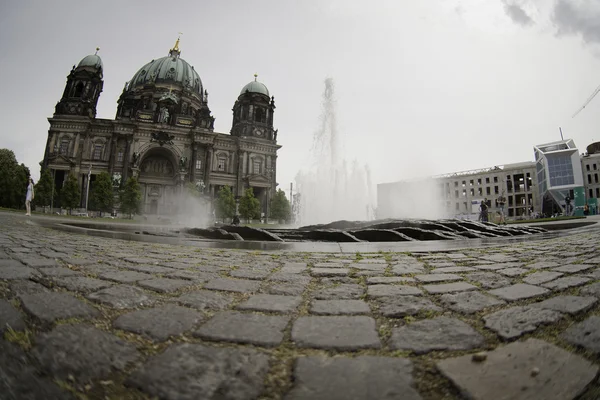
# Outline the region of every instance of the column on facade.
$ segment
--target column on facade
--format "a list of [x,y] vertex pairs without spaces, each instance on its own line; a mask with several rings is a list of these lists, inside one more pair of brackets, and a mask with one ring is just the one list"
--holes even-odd
[[126,144],[124,156],[124,160],[122,176],[122,184],[124,184],[127,180],[129,176],[129,172],[130,154],[133,137],[129,137],[126,141]]
[[212,145],[208,145],[205,149],[205,159],[204,166],[205,164],[204,175],[204,182],[207,188],[210,184],[210,171],[212,167],[213,149]]
[[196,166],[197,160],[198,144],[193,142],[192,147],[192,155],[191,160],[190,173],[191,181],[195,183],[196,181]]
[[118,136],[115,134],[113,134],[111,141],[109,160],[109,169],[108,174],[112,177],[113,173],[117,150],[118,140]]

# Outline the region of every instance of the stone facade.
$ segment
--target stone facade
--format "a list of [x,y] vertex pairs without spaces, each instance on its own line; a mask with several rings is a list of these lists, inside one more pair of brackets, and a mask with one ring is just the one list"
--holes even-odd
[[117,114],[114,120],[96,118],[96,107],[103,84],[103,65],[99,56],[91,55],[84,58],[68,75],[64,93],[49,121],[50,125],[43,163],[54,175],[57,189],[61,188],[70,173],[77,177],[82,191],[81,206],[85,206],[88,177],[92,186],[96,175],[108,171],[116,185],[121,185],[130,177],[137,177],[142,189],[142,209],[145,214],[167,215],[177,212],[179,195],[188,181],[202,187],[209,198],[215,198],[221,186],[230,186],[235,196],[242,196],[245,189],[251,187],[262,206],[262,212],[267,216],[270,200],[276,187],[277,139],[277,130],[273,130],[274,98],[269,96],[267,87],[255,79],[244,87],[234,104],[231,134],[214,132],[214,119],[208,106],[208,94],[194,68],[181,58],[178,41],[168,56],[153,60],[141,68],[125,86],[118,102]]

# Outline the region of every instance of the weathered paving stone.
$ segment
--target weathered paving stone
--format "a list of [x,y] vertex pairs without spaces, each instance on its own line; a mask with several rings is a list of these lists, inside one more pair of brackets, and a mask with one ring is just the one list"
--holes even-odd
[[522,263],[504,263],[500,264],[496,263],[491,263],[487,264],[477,263],[470,266],[479,270],[490,271],[495,271],[503,269],[516,267],[520,267],[524,264]]
[[54,292],[43,292],[35,294],[23,294],[19,296],[22,306],[27,313],[45,322],[53,322],[58,319],[75,318],[90,318],[98,316],[99,312],[94,308],[79,300],[69,294]]
[[297,274],[289,273],[277,272],[269,276],[268,280],[272,281],[281,282],[291,283],[306,284],[306,285],[310,283],[311,279],[310,277]]
[[175,272],[176,270],[172,268],[169,268],[152,265],[137,265],[123,265],[125,268],[136,271],[141,272],[152,274],[169,274]]
[[47,258],[24,257],[21,257],[20,260],[22,262],[28,266],[33,268],[46,267],[55,267],[59,266],[56,260]]
[[592,279],[581,276],[569,276],[567,277],[563,277],[547,283],[541,285],[547,288],[557,291],[566,289],[572,287],[580,286],[590,281]]
[[242,343],[247,343],[262,346],[271,347],[279,345],[283,339],[283,333],[288,323],[290,318],[286,316],[270,316],[258,314],[250,314],[233,311],[224,311],[217,314],[211,319],[197,330],[193,335],[208,340]]
[[387,267],[387,264],[376,264],[364,263],[358,262],[360,263],[355,263],[347,265],[351,268],[357,269],[361,271],[367,271],[383,273]]
[[209,281],[204,287],[205,289],[209,289],[242,293],[250,293],[258,291],[260,286],[261,282],[257,281],[244,280],[236,279],[219,278]]
[[17,260],[11,259],[0,259],[0,270],[1,268],[16,267],[22,267],[25,265],[24,264]]
[[561,336],[561,338],[573,345],[579,346],[596,354],[600,353],[600,316],[590,316],[589,318],[568,328]]
[[230,272],[230,276],[238,278],[248,279],[255,280],[261,280],[269,276],[270,272],[266,271],[250,270],[239,269]]
[[307,284],[303,283],[273,283],[266,289],[267,293],[276,295],[299,296],[306,290]]
[[507,278],[499,274],[491,272],[476,272],[465,275],[467,280],[479,283],[483,288],[488,289],[493,289],[502,287],[510,285],[511,281]]
[[127,262],[138,264],[153,264],[157,262],[157,260],[153,258],[147,257],[125,257],[123,260]]
[[108,272],[104,272],[98,275],[100,278],[116,282],[125,283],[133,283],[138,281],[151,279],[152,275],[147,274],[138,272],[130,271],[110,271]]
[[592,271],[588,271],[585,275],[587,277],[589,277],[593,279],[594,280],[600,280],[600,268],[599,268]]
[[0,267],[0,280],[8,280],[29,279],[40,276],[39,272],[32,268],[21,266],[13,267],[10,266],[6,267]]
[[49,292],[49,290],[44,286],[38,283],[32,281],[26,280],[16,280],[11,282],[9,286],[11,293],[15,295],[24,294],[32,294],[42,292]]
[[431,267],[436,268],[441,268],[439,269],[446,268],[451,268],[456,267],[456,264],[454,262],[446,261],[428,261],[428,263]]
[[467,292],[463,292],[454,294],[445,294],[440,297],[440,299],[443,305],[455,311],[467,314],[475,313],[487,308],[496,306],[506,303],[503,301],[483,294],[478,291],[471,291]]
[[138,388],[153,397],[168,400],[230,399],[257,399],[263,391],[265,377],[269,369],[269,359],[267,355],[252,349],[238,348],[219,348],[209,347],[199,344],[186,344],[173,345],[160,354],[152,357],[149,361],[131,375],[125,384]]
[[252,296],[246,301],[236,307],[241,310],[249,310],[267,312],[287,313],[295,311],[302,301],[302,297],[296,296],[270,295],[268,294],[257,294]]
[[553,268],[552,271],[555,271],[567,273],[575,273],[588,270],[594,267],[593,265],[581,264],[571,264],[569,265],[564,265],[560,267],[557,268]]
[[315,356],[298,358],[295,362],[293,377],[294,385],[290,392],[283,398],[287,400],[367,400],[376,399],[399,400],[420,400],[421,396],[415,391],[412,375],[413,366],[411,360],[400,358],[369,356],[361,356],[353,358],[345,357],[328,358]]
[[[536,339],[529,339],[524,342],[515,342],[487,353],[486,359],[481,362],[472,362],[472,355],[468,355],[442,360],[437,363],[438,369],[458,387],[465,395],[474,400],[506,399],[515,400],[531,400],[535,399],[554,400],[574,399],[595,378],[598,368],[585,359],[546,342]],[[537,371],[536,375],[531,371]]]
[[457,283],[440,284],[432,285],[434,284],[422,286],[426,291],[433,294],[437,294],[457,292],[464,291],[472,290],[476,290],[477,287],[465,282],[455,282]]
[[392,267],[392,273],[395,275],[421,274],[425,272],[425,268],[421,264],[407,265],[403,265],[399,264],[401,265],[396,265]]
[[460,280],[464,279],[460,276],[455,274],[450,274],[442,273],[440,274],[432,274],[416,275],[415,277],[417,281],[429,283],[431,282],[454,281]]
[[462,266],[457,266],[455,267],[439,268],[431,271],[432,274],[437,274],[442,273],[446,274],[451,273],[456,273],[469,272],[476,271],[476,269],[472,267]]
[[371,277],[367,278],[367,283],[368,285],[377,284],[389,284],[396,283],[415,282],[415,279],[411,277],[402,277],[398,276],[392,277],[384,277],[378,276],[376,277]]
[[566,296],[557,296],[538,303],[534,303],[532,306],[553,310],[564,313],[575,314],[586,311],[592,307],[598,300],[594,297]]
[[422,295],[422,291],[416,287],[412,286],[404,285],[370,285],[367,289],[367,293],[369,297],[373,297],[375,298],[379,297],[392,296],[415,295]]
[[318,277],[339,276],[347,276],[349,272],[349,269],[345,268],[312,268],[310,272],[312,277]]
[[170,337],[179,335],[191,329],[205,318],[198,312],[185,307],[170,304],[160,307],[135,311],[122,315],[115,320],[113,324],[114,327],[120,329],[144,335],[156,340],[163,341]]
[[339,285],[332,287],[321,289],[315,292],[313,296],[317,299],[323,300],[344,299],[357,299],[364,294],[364,289],[361,285],[355,284],[339,284]]
[[541,325],[548,324],[556,322],[562,318],[562,314],[556,311],[550,310],[532,306],[517,306],[495,312],[484,317],[485,324],[486,328],[493,330],[500,336],[505,339],[514,339],[526,333],[534,331]]
[[348,350],[349,351],[370,348],[380,348],[381,345],[376,328],[375,320],[373,318],[364,316],[309,316],[298,318],[294,323],[292,329],[292,340],[297,347],[308,347],[326,349]]
[[110,287],[112,283],[102,280],[92,278],[84,277],[66,277],[64,278],[59,278],[52,281],[57,285],[63,287],[71,291],[82,292],[87,292],[96,291],[105,288]]
[[148,280],[138,282],[138,285],[144,288],[156,291],[162,293],[171,293],[179,290],[193,285],[193,283],[187,280],[182,280],[166,278],[158,278],[154,279]]
[[369,305],[362,300],[350,300],[312,300],[310,312],[317,315],[350,315],[367,314],[371,312]]
[[557,267],[561,265],[556,262],[548,261],[544,261],[540,262],[537,262],[530,264],[524,266],[528,268],[531,269],[544,269]]
[[56,277],[60,277],[79,276],[83,275],[81,272],[72,270],[68,268],[60,267],[52,267],[48,268],[43,268],[39,270],[41,274],[45,277],[53,278]]
[[548,290],[540,287],[526,284],[516,284],[514,285],[492,290],[489,291],[490,294],[497,296],[505,300],[509,301],[513,301],[525,299],[534,297],[542,295],[548,292]]
[[2,378],[0,380],[0,398],[8,400],[44,400],[46,399],[59,400],[74,399],[69,393],[60,389],[48,379],[39,377],[37,371],[27,363],[27,357],[24,351],[14,344],[0,340],[0,368]]
[[485,343],[485,338],[469,325],[464,322],[457,319],[445,317],[437,317],[437,318],[418,321],[398,328],[394,328],[390,340],[390,348],[398,350],[408,350],[418,354],[422,354],[434,351],[461,350],[467,350],[480,347]]
[[563,275],[563,274],[559,272],[547,271],[540,271],[527,275],[523,280],[525,283],[535,285],[544,283],[555,279]]
[[85,266],[92,265],[97,263],[97,261],[89,259],[69,257],[68,256],[66,257],[61,257],[61,260],[70,265],[79,266]]
[[600,298],[600,282],[597,282],[590,285],[584,286],[586,287],[581,288],[580,292],[582,295],[586,295],[593,296],[599,298]]
[[201,290],[197,291],[189,292],[171,300],[186,306],[192,307],[202,311],[207,310],[222,310],[228,307],[232,303],[233,299],[229,294],[206,290]]
[[508,268],[504,269],[498,270],[496,272],[503,275],[511,277],[518,276],[523,274],[529,272],[529,270],[521,268]]
[[122,371],[131,363],[135,362],[140,356],[136,349],[135,345],[126,342],[113,335],[100,330],[92,326],[80,325],[59,325],[50,332],[40,335],[36,340],[36,345],[33,350],[33,355],[39,362],[44,370],[54,378],[66,381],[73,377],[79,386],[94,380],[108,378],[116,370]]
[[155,303],[156,299],[142,289],[135,287],[124,285],[117,285],[87,295],[86,298],[95,302],[113,307],[113,308],[120,309],[136,308],[145,306],[149,306]]
[[306,271],[307,271],[307,265],[304,263],[286,263],[280,270],[279,272],[284,273],[296,274],[300,274]]
[[7,300],[0,299],[0,335],[9,328],[16,331],[20,331],[26,329],[26,325],[20,312],[11,304]]
[[514,262],[518,262],[519,261],[515,258],[504,254],[494,254],[490,255],[487,255],[479,257],[479,258],[484,260],[502,263]]
[[166,275],[170,278],[175,279],[183,279],[193,281],[197,283],[207,282],[211,280],[219,277],[219,275],[215,273],[211,273],[192,271],[182,270]]
[[443,310],[426,298],[414,296],[393,296],[391,297],[383,297],[378,299],[379,305],[379,310],[382,315],[386,317],[401,318],[407,316],[417,315],[420,312],[425,312],[429,311],[434,312],[442,311]]

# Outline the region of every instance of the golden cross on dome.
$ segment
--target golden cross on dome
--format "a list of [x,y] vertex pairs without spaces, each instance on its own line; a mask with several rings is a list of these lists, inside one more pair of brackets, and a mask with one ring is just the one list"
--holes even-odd
[[183,33],[179,32],[178,33],[179,35],[173,48],[173,50],[179,51],[177,50],[179,50],[179,46],[180,38]]
[[99,47],[96,47],[96,50],[95,55],[97,55],[97,54],[100,49]]
[[254,74],[255,80],[256,82],[257,80],[258,74],[256,73]]

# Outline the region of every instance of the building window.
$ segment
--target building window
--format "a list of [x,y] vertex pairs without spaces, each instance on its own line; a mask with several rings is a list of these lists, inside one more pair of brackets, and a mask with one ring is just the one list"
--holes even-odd
[[469,184],[470,182],[470,186],[473,186],[474,182],[473,180],[470,180]]
[[598,179],[598,175],[596,172],[594,175],[594,183],[599,183]]
[[480,178],[478,179],[477,180],[477,185],[481,185],[482,183],[482,179]]
[[486,193],[487,195],[491,195],[491,191],[490,187],[486,187]]
[[474,189],[470,189],[470,195],[473,196],[474,196]]
[[196,170],[201,170],[202,168],[202,161],[201,159],[197,159],[196,162]]
[[586,171],[590,172],[588,171],[590,171],[590,166],[588,163],[586,166]]
[[458,190],[455,190],[455,198],[458,198],[459,197],[459,193]]
[[466,190],[463,189],[462,194],[463,197],[466,197],[466,192],[467,194]]
[[596,170],[597,168],[597,166],[594,162],[593,166],[593,170]]
[[498,183],[498,177],[496,177],[498,176],[494,177],[494,183]]
[[69,144],[69,140],[67,139],[63,139],[62,141],[61,139],[59,153],[62,155],[66,155],[68,154]]
[[499,194],[499,187],[497,186],[494,187],[494,192],[495,194]]
[[102,152],[103,146],[98,144],[94,146],[93,157],[94,160],[100,160],[102,156]]
[[478,195],[482,195],[483,193],[481,186],[479,189],[478,187]]
[[220,171],[225,171],[225,165],[226,161],[224,157],[219,157],[218,159],[217,170]]
[[117,162],[121,163],[123,162],[123,158],[124,154],[123,150],[120,149],[118,152],[117,157]]
[[487,177],[485,179],[486,184],[489,184],[490,183],[490,179],[491,178]]
[[591,184],[592,182],[592,178],[591,174],[589,174],[587,175],[588,179],[588,184]]
[[458,187],[458,181],[455,181],[454,183],[454,187]]
[[592,198],[593,198],[593,189],[589,189],[589,196],[587,197]]
[[600,198],[600,188],[596,188],[596,198]]
[[551,156],[547,155],[548,168],[549,172],[551,186],[561,186],[565,185],[574,184],[574,180],[573,169],[570,156],[566,155],[556,154]]
[[261,172],[261,161],[259,160],[254,160],[253,163],[253,173],[256,174],[260,174]]
[[465,187],[466,185],[466,181],[462,181],[462,187]]

